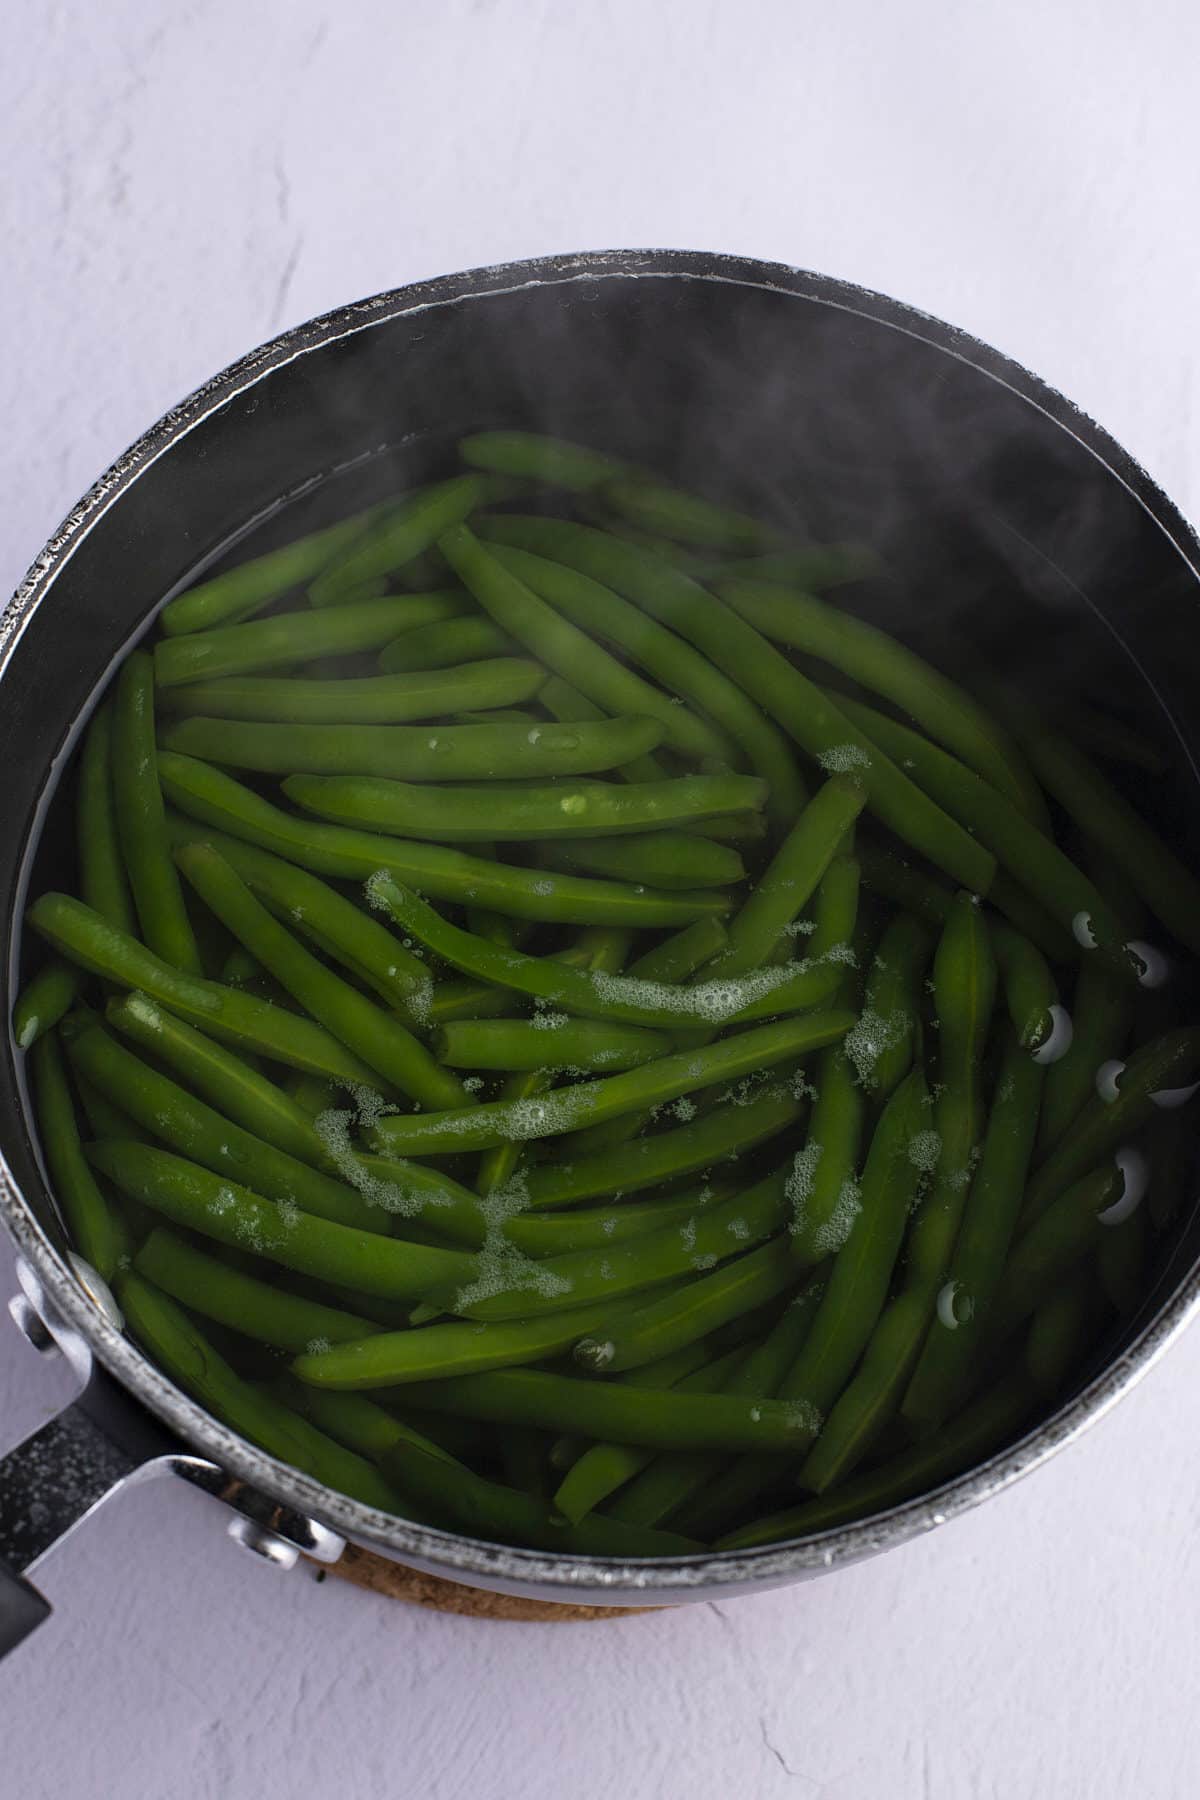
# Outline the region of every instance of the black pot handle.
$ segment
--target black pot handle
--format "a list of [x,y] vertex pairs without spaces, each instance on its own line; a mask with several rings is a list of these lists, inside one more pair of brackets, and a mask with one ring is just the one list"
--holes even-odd
[[9,1306],[15,1321],[36,1349],[62,1351],[75,1371],[81,1386],[79,1397],[0,1460],[0,1658],[26,1637],[49,1614],[50,1606],[27,1579],[45,1555],[111,1495],[128,1482],[162,1474],[183,1478],[229,1508],[228,1531],[241,1545],[282,1568],[292,1567],[302,1553],[323,1564],[338,1561],[345,1547],[345,1539],[319,1521],[283,1505],[227,1474],[216,1463],[187,1449],[95,1362],[83,1337],[55,1315],[31,1270],[18,1258],[17,1272],[23,1291]]
[[94,1417],[110,1378],[94,1375],[83,1395],[0,1460],[0,1656],[16,1645],[48,1615],[50,1606],[25,1577],[46,1553],[147,1460],[101,1428]]

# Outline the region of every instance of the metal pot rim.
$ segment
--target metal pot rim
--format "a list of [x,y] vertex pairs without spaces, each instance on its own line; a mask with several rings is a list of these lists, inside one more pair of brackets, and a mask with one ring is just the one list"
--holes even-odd
[[[1004,1451],[924,1496],[882,1514],[792,1542],[757,1550],[648,1561],[568,1557],[500,1546],[407,1523],[330,1490],[232,1433],[167,1380],[95,1307],[37,1221],[0,1156],[0,1215],[62,1317],[81,1332],[111,1375],[176,1435],[270,1497],[326,1522],[347,1537],[417,1567],[523,1591],[596,1591],[681,1601],[701,1589],[773,1587],[892,1548],[951,1519],[1027,1475],[1102,1416],[1149,1370],[1200,1308],[1200,1266],[1191,1270],[1136,1339],[1070,1402]],[[1200,540],[1146,472],[1091,419],[1022,366],[956,328],[871,290],[785,265],[705,252],[621,250],[562,255],[492,266],[412,284],[328,313],[283,333],[227,367],[173,408],[125,451],[78,502],[38,555],[0,620],[0,680],[25,625],[92,527],[157,458],[231,399],[298,357],[396,318],[436,307],[465,304],[522,288],[604,280],[699,280],[767,289],[843,311],[927,343],[1007,388],[1075,439],[1140,504],[1200,583]]]

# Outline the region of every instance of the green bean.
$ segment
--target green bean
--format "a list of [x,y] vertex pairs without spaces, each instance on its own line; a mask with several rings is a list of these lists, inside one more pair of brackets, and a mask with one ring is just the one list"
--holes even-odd
[[992,939],[1012,1024],[1022,1048],[1035,1053],[1055,1050],[1051,1040],[1063,1009],[1059,1008],[1057,985],[1045,960],[1036,947],[1020,933],[998,922],[992,928]]
[[298,1411],[352,1449],[376,1462],[401,1442],[412,1444],[456,1470],[460,1467],[455,1456],[441,1444],[403,1422],[382,1406],[357,1394],[327,1392],[303,1384],[290,1375],[284,1375],[274,1384],[280,1395]]
[[1036,1218],[1067,1187],[1103,1161],[1130,1138],[1154,1115],[1154,1093],[1189,1084],[1200,1074],[1200,1030],[1178,1028],[1134,1050],[1120,1076],[1115,1100],[1108,1102],[1095,1093],[1077,1115],[1069,1129],[1038,1168],[1026,1193],[1022,1219],[1026,1223]]
[[[761,704],[726,673],[729,659],[711,636],[701,643],[688,628],[688,620],[666,613],[647,600],[647,588],[658,586],[658,576],[682,582],[706,599],[703,591],[671,566],[608,534],[553,521],[506,518],[492,522],[488,533],[512,549],[539,552],[555,560],[534,570],[532,556],[521,561],[521,577],[554,607],[559,607],[587,630],[605,637],[632,655],[674,691],[706,713],[765,781],[770,791],[769,810],[777,825],[789,826],[805,801],[804,787],[786,739]],[[613,593],[647,611],[664,638],[632,621],[614,600]],[[561,534],[587,533],[584,544],[571,536],[565,554]],[[685,653],[691,642],[695,661]]]
[[842,1248],[860,1205],[856,1175],[866,1110],[864,1093],[842,1042],[822,1050],[816,1072],[816,1097],[812,1106],[805,1145],[794,1157],[787,1182],[791,1232],[796,1258],[805,1263],[812,1263]]
[[635,1202],[622,1199],[611,1205],[568,1210],[519,1214],[505,1220],[505,1235],[519,1250],[538,1258],[570,1251],[604,1248],[671,1227],[686,1228],[693,1217],[731,1194],[731,1184],[705,1181],[700,1190],[673,1197]]
[[1022,733],[1026,750],[1040,779],[1087,836],[1103,848],[1136,889],[1152,913],[1191,951],[1200,952],[1200,882],[1175,856],[1137,810],[1118,793],[1080,752],[1060,737],[1031,728]]
[[452,713],[510,707],[533,697],[545,680],[545,671],[535,662],[515,657],[472,662],[454,669],[338,680],[246,676],[197,682],[164,691],[163,706],[173,714],[265,722],[387,724],[441,718]]
[[197,842],[176,852],[179,867],[201,898],[297,1001],[338,1039],[395,1088],[424,1106],[441,1107],[464,1104],[466,1095],[458,1079],[440,1067],[422,1044],[398,1021],[312,956],[254,897],[235,870],[210,846]]
[[796,1262],[788,1253],[787,1239],[780,1236],[657,1299],[650,1299],[625,1319],[609,1319],[603,1334],[583,1338],[575,1345],[575,1358],[581,1365],[596,1372],[611,1373],[632,1369],[683,1347],[772,1300],[796,1283]]
[[583,492],[626,473],[628,466],[624,461],[568,441],[533,433],[498,430],[471,434],[459,440],[458,451],[463,460],[472,466],[507,476],[531,479],[545,484]]
[[[1089,1271],[1078,1276],[1051,1294],[1032,1319],[1024,1351],[1024,1362],[1029,1377],[1040,1394],[1053,1399],[1090,1338],[1093,1342],[1103,1304]],[[1105,1242],[1111,1241],[1118,1233],[1105,1233]]]
[[970,826],[1013,876],[1039,901],[1059,924],[1069,929],[1086,929],[1088,922],[1095,939],[1107,946],[1120,945],[1122,938],[1120,922],[1091,879],[997,789],[921,735],[854,700],[842,699],[845,712],[890,755],[912,768],[915,780],[953,817]]
[[[1118,972],[1097,957],[1084,957],[1080,963],[1071,1005],[1072,1040],[1065,1054],[1047,1070],[1037,1147],[1039,1158],[1044,1158],[1066,1133],[1093,1092],[1097,1073],[1105,1063],[1121,1057],[1133,1026],[1138,991]],[[1117,897],[1109,891],[1110,902]]]
[[1171,1109],[1154,1122],[1151,1128],[1150,1145],[1152,1180],[1148,1197],[1148,1212],[1155,1230],[1162,1235],[1171,1227],[1185,1198],[1190,1194],[1194,1127],[1183,1109]]
[[432,1323],[419,1329],[378,1333],[353,1347],[344,1342],[299,1356],[294,1366],[297,1377],[316,1388],[357,1391],[444,1379],[544,1361],[569,1349],[582,1331],[593,1329],[615,1316],[622,1316],[629,1306],[606,1299],[589,1305],[515,1321],[480,1324],[460,1321]]
[[708,572],[712,578],[723,577],[793,585],[806,595],[876,576],[883,572],[883,565],[877,553],[867,545],[853,543],[808,545],[724,564]]
[[215,1172],[251,1185],[267,1199],[298,1206],[317,1216],[369,1230],[375,1228],[370,1208],[351,1188],[245,1131],[136,1057],[94,1021],[77,1022],[67,1043],[72,1064],[101,1095],[123,1110],[145,1132],[179,1154]]
[[[678,1453],[657,1458],[617,1496],[609,1510],[610,1516],[641,1525],[661,1525],[689,1503],[703,1508],[710,1495],[715,1499],[720,1517],[726,1508],[731,1484],[748,1489],[750,1498],[779,1472],[772,1458],[739,1458],[732,1466],[720,1455]],[[787,1306],[765,1338],[721,1384],[725,1391],[760,1397],[773,1395],[802,1350],[823,1291],[823,1282],[812,1280]],[[732,1494],[734,1513],[741,1511],[740,1493]],[[752,1471],[753,1479],[747,1484],[747,1472]]]
[[585,775],[611,767],[633,746],[654,744],[660,729],[652,720],[618,719],[566,728],[550,724],[531,727],[510,724],[454,726],[292,725],[192,718],[178,721],[163,733],[164,749],[264,773],[371,776],[393,780],[446,783]]
[[602,489],[605,502],[638,527],[705,548],[731,552],[752,552],[772,548],[783,543],[783,533],[758,519],[717,504],[660,481],[635,473],[607,481]]
[[1100,1243],[1107,1221],[1101,1217],[1125,1197],[1126,1175],[1117,1162],[1095,1168],[1068,1187],[1035,1217],[1014,1245],[994,1298],[987,1328],[993,1344],[1002,1344],[1053,1291],[1057,1283]]
[[373,1073],[328,1033],[309,1020],[239,990],[179,973],[72,897],[53,893],[41,896],[27,912],[27,923],[72,962],[125,989],[140,991],[224,1041],[259,1052],[289,1066],[341,1080],[371,1083]]
[[804,1408],[776,1401],[732,1394],[698,1395],[583,1379],[523,1368],[450,1378],[440,1382],[414,1383],[407,1391],[414,1404],[436,1406],[452,1414],[505,1423],[583,1434],[600,1440],[643,1445],[653,1449],[715,1449],[794,1453],[811,1436],[812,1421]]
[[56,959],[43,966],[22,990],[13,1009],[12,1030],[20,1050],[29,1050],[37,1039],[58,1024],[73,1004],[77,996],[79,983],[77,969]]
[[419,673],[449,671],[494,659],[520,660],[520,647],[487,617],[468,613],[461,607],[457,615],[436,617],[426,624],[417,624],[391,639],[380,652],[377,664],[385,677],[413,676]]
[[1004,1270],[1026,1187],[1045,1075],[1015,1034],[1008,1035],[997,1078],[979,1165],[971,1185],[944,1286],[901,1410],[908,1425],[922,1435],[940,1427],[964,1392],[985,1344],[990,1309]]
[[856,1209],[835,1256],[823,1298],[800,1357],[788,1378],[788,1395],[802,1397],[823,1414],[833,1405],[850,1377],[881,1314],[921,1180],[909,1150],[926,1123],[928,1096],[921,1071],[910,1073],[887,1102],[873,1134],[856,1197]]
[[[256,959],[242,945],[234,943],[219,970],[218,978],[223,984],[236,986],[264,980],[264,973]],[[170,830],[172,821],[168,820]]]
[[666,889],[716,887],[742,882],[747,874],[741,858],[735,849],[680,829],[592,838],[545,839],[539,846],[539,859],[544,867],[659,886]]
[[[748,705],[757,722],[759,707],[781,724],[797,743],[824,766],[854,769],[867,789],[870,806],[891,829],[967,888],[985,894],[995,871],[994,857],[960,824],[926,796],[832,700],[781,655],[755,629],[690,578],[630,546],[587,528],[554,521],[505,518],[496,522],[503,541],[549,551],[573,567],[606,580],[705,653],[733,676],[741,709]],[[773,800],[779,801],[779,779],[756,754],[756,766],[773,784]],[[743,716],[738,741],[752,744]],[[798,808],[788,799],[789,823]]]
[[508,707],[498,707],[480,710],[467,710],[449,715],[448,723],[461,725],[480,724],[518,723],[528,726],[537,725],[543,722],[541,713],[528,708]]
[[1135,1312],[1146,1293],[1146,1265],[1149,1247],[1149,1230],[1145,1208],[1138,1206],[1134,1211],[1102,1232],[1097,1251],[1097,1268],[1103,1290],[1115,1311],[1124,1318]]
[[710,721],[714,729],[710,754],[723,762],[737,762],[741,745],[760,744],[765,756],[772,756],[772,812],[789,824],[803,801],[803,787],[780,740],[709,658],[581,568],[573,566],[542,533],[555,521],[505,517],[480,520],[480,533],[495,544],[501,561],[508,551],[524,551],[519,564],[507,564],[543,599],[590,635],[601,638]]
[[[798,963],[787,961],[776,971],[777,981],[763,985],[763,991],[737,1012],[733,1022],[742,1023],[801,1010],[828,1001],[834,995],[848,968],[854,968],[858,954],[853,943],[858,903],[858,861],[845,855],[834,858],[818,890],[814,928],[808,939],[807,952]],[[863,1025],[871,1023],[861,1018],[853,1033],[857,1057],[861,1063],[866,1046]]]
[[945,921],[953,901],[953,891],[941,880],[927,871],[913,866],[899,855],[876,842],[865,840],[860,833],[856,839],[855,852],[860,864],[863,882],[871,892],[902,910],[916,915],[926,922],[940,927]]
[[376,506],[237,565],[192,587],[164,607],[158,620],[167,636],[187,634],[246,619],[317,574],[358,537],[381,509]]
[[899,1404],[921,1350],[950,1263],[971,1184],[981,1127],[981,1065],[994,999],[996,971],[985,919],[970,895],[958,895],[935,952],[933,982],[939,1021],[941,1090],[932,1114],[940,1144],[936,1176],[916,1215],[910,1231],[903,1287],[882,1313],[867,1344],[860,1367],[831,1410],[801,1475],[805,1484],[820,1492],[851,1471]]
[[127,881],[118,832],[112,758],[113,722],[111,701],[106,701],[94,714],[85,736],[79,762],[76,808],[76,849],[82,899],[117,929],[134,934],[135,917]]
[[178,1075],[189,1089],[257,1138],[308,1164],[319,1167],[325,1160],[325,1149],[308,1113],[282,1089],[236,1055],[139,992],[110,999],[106,1009],[110,1024]]
[[460,476],[430,486],[404,497],[398,504],[381,511],[365,532],[342,548],[312,580],[307,593],[312,606],[319,608],[343,604],[361,590],[364,584],[393,573],[430,548],[441,533],[493,494],[495,483],[477,476]]
[[706,1270],[770,1237],[782,1225],[788,1204],[778,1171],[748,1190],[697,1212],[683,1228],[671,1225],[616,1246],[573,1251],[543,1259],[538,1265],[538,1288],[535,1294],[522,1290],[479,1293],[473,1283],[454,1295],[438,1296],[452,1312],[484,1322],[531,1316],[607,1297],[619,1297],[681,1278],[697,1269]]
[[482,982],[445,980],[435,985],[428,1009],[428,1024],[435,1026],[460,1019],[472,1019],[507,1016],[511,1012],[513,1001],[511,990],[499,988]]
[[670,1051],[672,1041],[666,1034],[640,1027],[593,1020],[572,1020],[561,1014],[543,1013],[530,1020],[461,1021],[438,1029],[432,1047],[439,1061],[451,1068],[549,1072],[555,1070],[612,1072],[638,1067]]
[[417,1299],[434,1288],[472,1277],[476,1260],[469,1254],[392,1238],[329,1221],[294,1207],[279,1206],[248,1188],[165,1151],[138,1143],[105,1141],[88,1146],[88,1158],[123,1191],[183,1227],[332,1285],[388,1299]]
[[829,1530],[849,1520],[876,1516],[914,1496],[930,1492],[965,1468],[979,1464],[1018,1433],[1034,1409],[1037,1399],[1028,1378],[1023,1370],[1010,1373],[960,1413],[934,1437],[873,1468],[831,1492],[736,1529],[716,1541],[718,1551],[752,1549]]
[[[559,723],[571,723],[596,720],[608,716],[605,711],[573,686],[556,675],[552,675],[545,682],[538,695],[539,704]],[[648,752],[618,767],[614,772],[620,779],[635,781],[663,780],[668,772],[661,759]]]
[[[626,960],[632,935],[612,928],[584,932],[572,948],[583,952],[586,967],[608,973],[617,972]],[[508,1183],[525,1155],[524,1146],[511,1140],[484,1151],[480,1158],[475,1185],[481,1194],[487,1195]],[[551,1085],[552,1077],[547,1070],[537,1068],[512,1073],[497,1097],[510,1101],[531,1100]],[[510,1241],[515,1241],[510,1223],[506,1232]]]
[[154,677],[161,688],[272,669],[375,649],[385,645],[400,632],[461,614],[468,602],[459,592],[435,592],[359,600],[333,609],[305,613],[291,612],[160,641],[154,652]]
[[[597,1508],[612,1494],[648,1466],[655,1458],[654,1450],[613,1443],[594,1443],[574,1461],[553,1495],[554,1509],[574,1525]],[[702,1367],[688,1368],[688,1364],[703,1357],[703,1346],[691,1346],[679,1356],[629,1373],[625,1379],[639,1387],[651,1386],[687,1393],[730,1392],[725,1380],[745,1359],[744,1351],[736,1349]]]
[[[664,743],[686,758],[700,760],[719,749],[709,725],[622,663],[542,597],[522,577],[527,565],[521,551],[489,550],[464,526],[440,539],[439,549],[484,609],[504,631],[609,715],[652,716],[663,725]],[[535,581],[540,571],[534,565],[530,573]]]
[[564,1160],[539,1164],[528,1172],[526,1179],[530,1205],[536,1208],[564,1205],[598,1195],[626,1195],[709,1167],[771,1139],[795,1124],[803,1116],[805,1101],[786,1078],[747,1099],[734,1098],[695,1121],[657,1135],[586,1156],[574,1156],[568,1144]]
[[283,781],[284,792],[302,808],[338,822],[404,836],[445,842],[574,838],[653,830],[761,805],[765,795],[761,783],[746,776],[681,776],[665,782],[627,785],[591,780],[531,784],[485,781],[475,786],[424,785],[360,776],[334,777],[298,774]]
[[72,1243],[107,1282],[128,1257],[129,1239],[125,1225],[97,1183],[84,1154],[68,1080],[56,1034],[49,1031],[34,1043],[31,1061],[41,1149],[48,1168],[53,1195],[62,1212]]
[[136,1123],[79,1075],[77,1071],[73,1071],[75,1091],[92,1137],[127,1137],[138,1141],[143,1135]]
[[666,984],[682,983],[726,946],[728,941],[726,928],[719,919],[708,917],[689,924],[654,946],[631,964],[627,974],[633,979]]
[[999,870],[989,891],[989,905],[1003,916],[1012,927],[1020,932],[1051,961],[1074,964],[1079,958],[1080,946],[1069,930],[1049,913],[1018,881],[1003,870]]
[[1010,738],[965,691],[890,635],[844,611],[793,590],[734,578],[717,581],[715,592],[767,638],[825,661],[868,689],[880,693],[913,718],[921,728],[1009,798],[1043,831],[1049,831],[1049,819],[1040,790]]
[[[294,864],[232,836],[172,815],[168,820],[169,837],[175,850],[200,841],[217,851],[265,906],[283,923],[308,937],[321,951],[371,987],[415,1025],[425,1024],[432,990],[431,975],[423,962],[367,911],[312,874]],[[261,971],[261,964],[251,957],[254,967]]]
[[390,1513],[403,1510],[395,1493],[376,1469],[236,1374],[178,1305],[140,1274],[128,1273],[118,1282],[117,1297],[130,1329],[158,1366],[228,1425],[278,1459],[379,1510]]
[[1155,776],[1165,775],[1170,767],[1170,760],[1157,743],[1109,713],[1091,708],[1077,700],[1071,707],[1068,716],[1069,738],[1074,747],[1107,760],[1127,764]]
[[465,1468],[448,1471],[440,1460],[406,1441],[395,1445],[383,1458],[384,1467],[407,1495],[414,1492],[422,1508],[453,1529],[487,1540],[514,1543],[574,1556],[637,1558],[679,1557],[702,1551],[703,1546],[678,1534],[634,1528],[600,1517],[589,1517],[573,1527],[552,1518],[542,1504],[530,1495],[486,1479]]
[[864,1011],[854,1034],[853,1058],[859,1077],[877,1105],[885,1102],[911,1068],[917,1048],[924,976],[933,945],[928,927],[912,914],[904,913],[892,920],[881,936],[867,981]]
[[144,651],[134,651],[124,660],[118,677],[112,729],[112,761],[116,819],[121,849],[143,940],[151,951],[186,974],[202,975],[199,953],[167,841],[163,800],[157,776],[154,718],[154,681],[152,660]]
[[829,1011],[752,1027],[734,1037],[696,1050],[663,1057],[636,1070],[553,1091],[533,1101],[489,1102],[470,1109],[414,1116],[390,1115],[380,1120],[373,1133],[377,1148],[388,1153],[439,1155],[487,1147],[510,1138],[519,1141],[555,1135],[629,1111],[672,1100],[721,1080],[732,1080],[818,1048],[843,1036],[854,1020],[848,1012]]
[[203,1252],[167,1228],[159,1226],[153,1230],[133,1260],[136,1271],[187,1308],[238,1333],[282,1349],[300,1353],[325,1342],[336,1343],[372,1336],[378,1328],[371,1322],[259,1280],[227,1262]]
[[854,777],[837,774],[826,781],[801,814],[746,901],[727,927],[730,946],[715,967],[721,975],[738,974],[760,967],[780,937],[806,905],[866,801],[866,792]]
[[627,1024],[676,1027],[690,1019],[722,1023],[736,1017],[764,986],[777,987],[786,978],[782,971],[763,977],[731,978],[682,987],[573,968],[548,958],[501,950],[449,923],[414,893],[383,873],[368,882],[371,903],[385,912],[407,933],[425,945],[432,954],[464,973],[582,1015]]

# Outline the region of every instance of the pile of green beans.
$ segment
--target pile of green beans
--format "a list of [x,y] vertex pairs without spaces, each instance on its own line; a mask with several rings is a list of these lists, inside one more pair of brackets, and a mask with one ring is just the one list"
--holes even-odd
[[464,438],[457,469],[261,551],[253,537],[170,601],[99,698],[54,808],[74,812],[75,878],[32,899],[11,1031],[28,1064],[45,1169],[72,1247],[112,1291],[130,1334],[171,1378],[248,1439],[372,1507],[447,1530],[576,1555],[660,1558],[776,1542],[862,1516],[944,1482],[1052,1409],[1101,1340],[1135,1310],[1177,1220],[1200,1035],[1188,1014],[1187,956],[1200,946],[1200,883],[1091,754],[1162,781],[1171,759],[1145,732],[1084,705],[1063,705],[1053,734],[985,685],[935,667],[869,616],[882,562],[870,545],[810,543],[731,504],[684,491],[618,454],[513,429]]

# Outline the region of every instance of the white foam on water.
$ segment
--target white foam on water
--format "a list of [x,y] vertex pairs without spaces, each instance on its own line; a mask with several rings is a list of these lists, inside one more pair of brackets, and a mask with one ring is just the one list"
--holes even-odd
[[792,1169],[785,1182],[785,1193],[792,1210],[790,1229],[793,1235],[798,1235],[804,1228],[808,1205],[811,1198],[817,1170],[823,1151],[823,1145],[811,1141],[794,1154]]
[[912,1022],[909,1014],[900,1008],[885,1016],[867,1007],[842,1040],[843,1049],[855,1072],[859,1085],[866,1087],[874,1086],[877,1080],[876,1065],[882,1055],[901,1041]]
[[849,1237],[854,1224],[862,1208],[859,1185],[851,1176],[843,1182],[834,1206],[827,1220],[819,1226],[813,1237],[813,1248],[823,1256],[834,1254],[844,1246]]
[[598,970],[591,972],[590,979],[599,999],[607,1005],[639,1007],[699,1019],[712,1025],[725,1022],[750,1005],[765,999],[790,979],[795,970],[787,964],[758,970],[725,979],[711,979],[687,985],[660,983]]
[[942,1143],[940,1134],[935,1130],[930,1129],[916,1134],[909,1140],[907,1152],[910,1163],[924,1173],[931,1173],[936,1169],[941,1157]]
[[871,758],[867,750],[857,743],[849,742],[832,746],[817,754],[816,761],[829,773],[848,773],[858,769],[871,767]]
[[544,1298],[555,1298],[570,1292],[572,1284],[568,1279],[529,1257],[512,1243],[505,1232],[508,1222],[528,1209],[530,1200],[525,1174],[519,1167],[508,1179],[481,1198],[480,1205],[485,1221],[484,1243],[477,1254],[476,1278],[457,1292],[455,1306],[466,1310],[496,1296],[523,1291],[533,1292]]

